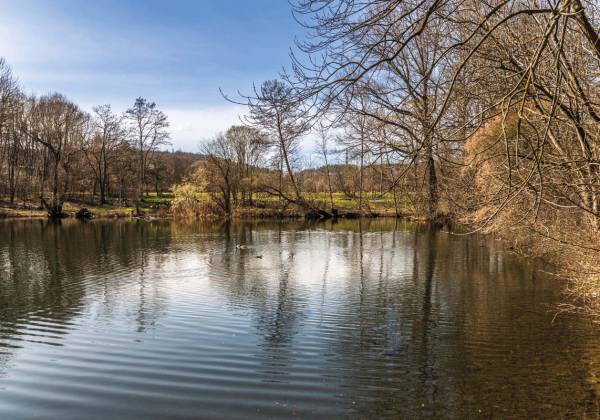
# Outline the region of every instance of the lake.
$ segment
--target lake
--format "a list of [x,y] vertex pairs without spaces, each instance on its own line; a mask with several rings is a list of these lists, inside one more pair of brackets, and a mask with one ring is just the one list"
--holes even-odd
[[460,235],[391,219],[317,223],[293,222],[246,222],[181,225],[169,222],[109,221],[48,223],[40,220],[0,222],[0,419],[8,419],[299,418],[552,418],[597,417],[600,388],[600,330],[583,317],[555,316],[563,284],[545,273],[542,267],[505,251],[501,243],[488,238]]

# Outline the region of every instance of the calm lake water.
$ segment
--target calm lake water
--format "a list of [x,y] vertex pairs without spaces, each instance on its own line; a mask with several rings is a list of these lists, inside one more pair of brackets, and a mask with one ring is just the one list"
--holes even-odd
[[597,418],[600,374],[600,330],[584,319],[554,316],[554,306],[560,298],[561,284],[524,260],[504,251],[498,242],[471,236],[459,236],[393,220],[377,220],[316,224],[299,222],[218,224],[189,226],[131,221],[51,224],[44,221],[0,221],[0,419],[257,418],[303,417],[308,418],[424,418]]

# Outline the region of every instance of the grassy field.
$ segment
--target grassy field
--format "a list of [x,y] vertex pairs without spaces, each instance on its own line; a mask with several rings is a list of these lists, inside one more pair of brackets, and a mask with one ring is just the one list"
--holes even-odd
[[[254,206],[240,206],[235,208],[233,216],[241,218],[271,218],[302,217],[304,214],[303,210],[292,205],[286,205],[277,197],[262,193],[258,193],[253,196]],[[68,216],[74,216],[79,209],[86,208],[93,213],[95,218],[121,218],[132,217],[135,209],[131,202],[128,206],[105,205],[101,206],[90,203],[91,197],[85,202],[65,202],[63,209]],[[364,193],[362,213],[365,215],[396,216],[393,194],[389,193],[382,195],[371,193]],[[46,212],[37,207],[38,203],[31,202],[12,205],[0,199],[0,218],[42,218],[47,216]],[[145,215],[164,218],[169,216],[169,208],[174,198],[172,194],[168,193],[158,196],[154,193],[150,193],[144,199],[140,209]],[[358,212],[359,208],[358,199],[350,199],[340,192],[335,192],[333,196],[333,207],[342,213],[347,212]],[[324,209],[331,210],[331,201],[328,193],[306,193],[304,197]],[[410,200],[406,197],[398,197],[400,214],[406,214],[410,212]],[[198,195],[198,199],[202,201],[210,200],[210,193],[203,192]]]
[[157,193],[153,193],[143,199],[145,203],[161,205],[170,205],[174,198],[171,194],[164,194],[159,197],[155,194]]
[[[303,196],[308,200],[319,205],[319,207],[326,209],[331,209],[333,200],[333,208],[339,211],[350,211],[355,212],[359,210],[359,200],[356,198],[349,198],[340,192],[333,193],[331,200],[329,194],[321,192],[319,193],[307,193]],[[364,193],[362,210],[367,214],[370,212],[377,213],[384,213],[387,215],[395,215],[395,210],[394,198],[392,193],[387,193],[382,196],[374,193]],[[275,205],[280,202],[279,198],[263,194],[256,194],[254,199],[258,207],[264,205],[270,206]],[[402,197],[398,196],[398,202],[399,212],[407,212],[411,206],[408,197]]]
[[[408,197],[398,198],[398,211],[397,213],[392,193],[383,195],[367,193],[363,196],[363,206],[359,212],[359,199],[349,199],[342,193],[334,193],[332,201],[327,193],[305,193],[303,197],[318,207],[330,212],[332,207],[337,210],[340,215],[351,213],[359,213],[364,217],[383,216],[394,217],[398,215],[408,215],[413,212]],[[268,194],[253,194],[253,206],[236,206],[233,211],[233,218],[255,218],[259,219],[272,218],[304,217],[306,210],[295,205],[286,203],[279,198]],[[206,192],[197,195],[198,200],[203,201],[211,199]]]
[[[373,211],[382,210],[395,210],[394,198],[392,193],[387,193],[382,196],[380,194],[368,193],[363,194],[363,207],[372,209]],[[342,193],[333,193],[333,207],[338,209],[357,210],[359,206],[359,202],[358,198],[348,198]],[[309,196],[312,199],[324,203],[329,207],[331,206],[329,194],[325,193],[316,193]],[[408,206],[409,202],[406,197],[398,197],[399,205],[400,209]]]
[[[95,218],[123,218],[132,217],[135,211],[135,206],[131,205],[125,206],[121,206],[108,204],[100,206],[100,205],[88,203],[67,201],[63,205],[63,211],[70,217],[74,217],[77,212],[82,208],[86,208],[91,211]],[[38,203],[28,202],[20,202],[13,205],[0,199],[0,218],[43,218],[47,217],[47,211],[38,208]],[[168,208],[173,198],[171,197],[161,197],[151,196],[142,203],[140,211],[145,214],[150,216],[165,217],[168,213]]]

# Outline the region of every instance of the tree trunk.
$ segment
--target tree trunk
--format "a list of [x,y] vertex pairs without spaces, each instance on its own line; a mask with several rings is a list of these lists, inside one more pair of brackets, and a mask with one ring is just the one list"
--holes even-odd
[[325,157],[324,155],[325,161],[327,174],[330,203],[332,210],[334,209],[334,204],[333,200],[332,187],[331,177],[329,164],[328,162],[327,155],[325,152]]
[[438,183],[435,166],[435,161],[433,155],[432,147],[428,145],[426,153],[426,168],[428,188],[428,212],[427,217],[429,221],[435,221],[437,217],[438,213],[438,202],[439,200]]
[[363,203],[363,194],[364,172],[364,133],[361,126],[361,145],[360,162],[359,185],[359,212],[362,211]]
[[55,161],[53,171],[52,199],[51,204],[48,204],[42,196],[42,202],[46,209],[48,213],[48,217],[52,219],[59,219],[65,216],[62,210],[63,206],[59,190],[59,180],[58,173],[59,161],[59,157],[55,157]]
[[102,180],[99,184],[100,192],[100,205],[102,205],[106,204],[106,186]]

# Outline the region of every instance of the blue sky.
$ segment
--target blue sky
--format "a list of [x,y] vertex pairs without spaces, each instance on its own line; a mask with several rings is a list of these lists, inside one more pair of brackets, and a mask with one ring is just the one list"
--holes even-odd
[[124,0],[120,1],[106,0],[0,0],[0,55],[9,62],[26,92],[38,95],[56,91],[64,94],[87,110],[95,105],[111,103],[116,111],[122,111],[140,95],[154,101],[170,116],[173,148],[197,152],[200,141],[238,121],[238,114],[245,109],[226,102],[219,93],[219,87],[227,92],[250,91],[253,83],[276,77],[288,60],[288,52],[296,36],[301,36],[301,29],[293,19],[288,2],[284,0],[161,0]]

